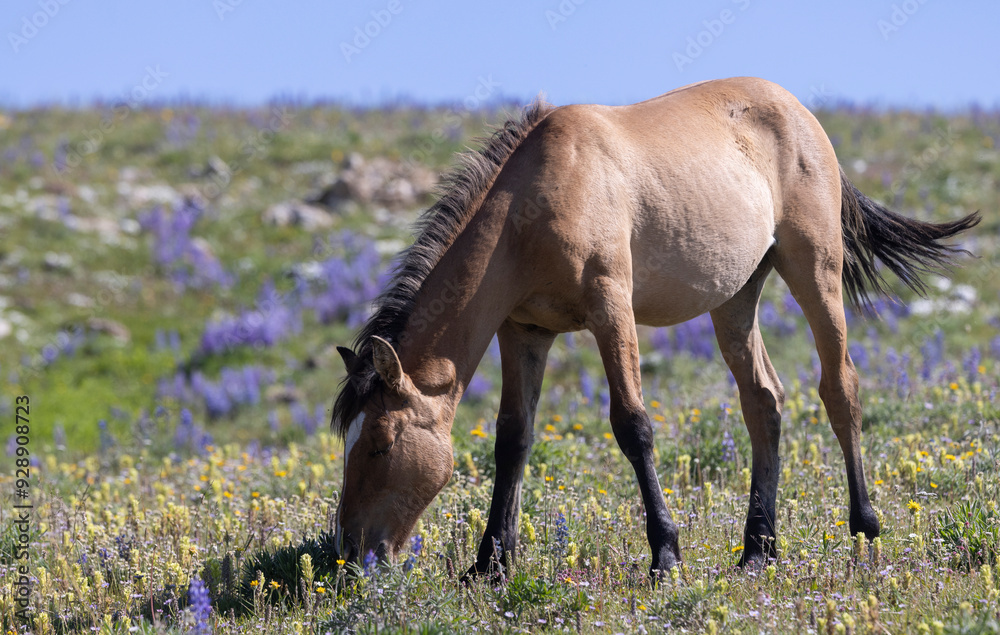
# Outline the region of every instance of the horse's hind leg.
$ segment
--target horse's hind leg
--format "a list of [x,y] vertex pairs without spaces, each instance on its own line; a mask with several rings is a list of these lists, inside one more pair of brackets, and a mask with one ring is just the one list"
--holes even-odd
[[771,268],[770,262],[764,261],[739,293],[711,313],[717,339],[724,358],[738,385],[743,414],[752,444],[752,474],[749,506],[744,535],[744,549],[740,564],[765,562],[767,558],[775,557],[775,509],[779,472],[779,446],[781,414],[784,398],[783,389],[765,350],[757,323],[757,306],[763,283]]
[[467,577],[496,570],[496,564],[506,566],[517,546],[521,485],[525,465],[533,440],[533,423],[546,363],[547,355],[555,337],[553,333],[537,329],[530,329],[508,321],[502,325],[497,334],[501,352],[502,388],[497,425],[497,436],[495,445],[496,477],[488,521],[475,563],[467,573]]
[[778,251],[774,261],[775,267],[800,305],[813,333],[822,370],[819,392],[844,455],[850,498],[850,530],[852,534],[864,533],[870,540],[880,534],[879,522],[870,502],[865,481],[861,443],[862,415],[858,376],[847,349],[847,331],[842,292],[843,247],[838,206],[825,222],[822,213],[810,217],[812,224],[807,232],[794,227],[786,232],[778,232]]
[[630,285],[608,276],[599,276],[588,283],[586,300],[588,311],[585,323],[596,339],[609,382],[610,394],[610,420],[618,445],[635,470],[647,517],[646,523],[647,537],[652,551],[651,574],[658,575],[681,563],[677,528],[671,519],[655,469],[653,447],[653,431],[646,413],[642,397],[638,342],[632,308]]

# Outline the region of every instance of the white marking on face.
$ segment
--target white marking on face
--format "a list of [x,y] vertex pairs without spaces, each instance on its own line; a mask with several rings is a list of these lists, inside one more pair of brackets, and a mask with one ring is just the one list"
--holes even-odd
[[[345,480],[346,478],[346,471],[350,453],[353,447],[360,437],[361,431],[363,427],[364,418],[364,414],[359,414],[351,423],[348,429],[345,440]],[[340,514],[341,503],[338,507],[336,520],[335,543],[339,549],[343,535],[343,528],[341,523]],[[342,491],[341,496],[344,496]]]
[[350,425],[345,440],[345,472],[346,472],[349,456],[353,447],[360,437],[361,432],[364,420],[364,414],[359,414]]

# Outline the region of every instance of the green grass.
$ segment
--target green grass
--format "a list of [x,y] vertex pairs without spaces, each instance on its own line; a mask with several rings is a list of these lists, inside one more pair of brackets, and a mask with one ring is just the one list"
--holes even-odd
[[[215,382],[223,369],[257,364],[273,373],[273,387],[293,386],[307,410],[329,406],[344,371],[333,346],[351,342],[354,326],[320,323],[306,311],[302,332],[270,348],[242,348],[200,359],[196,354],[207,319],[250,307],[264,278],[289,292],[291,267],[317,257],[313,242],[350,231],[373,240],[409,240],[401,226],[416,212],[393,212],[394,223],[375,222],[378,211],[357,206],[335,217],[334,230],[317,235],[263,224],[260,213],[269,205],[312,190],[307,163],[332,172],[348,153],[404,159],[417,156],[440,171],[496,114],[408,108],[363,112],[332,107],[300,109],[250,161],[242,153],[270,113],[191,107],[135,111],[108,134],[101,148],[66,175],[48,168],[59,143],[78,144],[103,115],[93,110],[36,110],[0,117],[0,151],[17,150],[0,165],[0,317],[23,316],[0,346],[0,415],[13,425],[15,396],[30,395],[33,512],[29,568],[37,623],[19,624],[12,599],[14,525],[5,521],[0,537],[0,627],[18,632],[183,633],[196,624],[186,596],[189,583],[199,575],[211,590],[214,633],[312,633],[623,632],[794,633],[997,632],[1000,536],[999,340],[1000,264],[1000,117],[838,110],[817,113],[857,187],[911,216],[941,220],[982,209],[985,221],[963,243],[979,257],[963,259],[951,279],[976,291],[968,311],[851,322],[850,339],[872,358],[861,372],[866,473],[884,531],[877,545],[859,544],[847,533],[847,490],[842,457],[817,394],[812,341],[801,317],[791,335],[764,327],[764,340],[786,390],[777,509],[779,559],[765,570],[738,570],[749,483],[750,449],[735,389],[721,360],[644,357],[644,393],[656,433],[657,470],[680,532],[685,565],[651,588],[643,512],[632,470],[614,442],[599,403],[582,397],[581,373],[588,372],[600,393],[601,361],[589,335],[557,339],[545,381],[522,496],[521,548],[504,584],[458,582],[471,563],[485,522],[495,473],[493,446],[500,373],[489,354],[478,372],[493,384],[480,399],[463,400],[454,423],[455,474],[414,530],[424,539],[421,554],[372,573],[331,563],[319,537],[330,529],[342,482],[343,444],[322,429],[310,436],[295,423],[291,405],[267,399],[212,420],[204,408],[157,397],[157,382],[187,368]],[[66,195],[73,215],[133,220],[149,209],[131,207],[117,190],[127,171],[138,171],[138,184],[165,184],[203,194],[211,181],[191,174],[214,155],[241,169],[193,231],[239,279],[230,289],[180,290],[153,264],[150,235],[124,235],[116,246],[31,212],[30,200]],[[90,333],[75,353],[44,364],[41,353],[65,330],[97,316],[127,327],[129,342]],[[197,455],[174,441],[184,405],[215,443]],[[939,331],[945,346],[928,379],[921,376],[924,349]],[[12,516],[15,456],[3,467],[4,520]],[[69,254],[74,264],[67,272],[44,268],[45,253]],[[156,331],[177,331],[181,350],[156,350]],[[763,297],[781,307],[786,290],[774,275]],[[931,300],[954,305],[950,291],[931,284]],[[94,300],[89,308],[68,305],[71,292]],[[564,545],[555,536],[560,513],[570,534]],[[304,575],[301,554],[312,556],[313,578]],[[648,329],[639,329],[644,354],[652,351]],[[89,203],[77,191],[84,184],[95,191]],[[902,302],[913,305],[914,294],[900,289]],[[179,122],[199,122],[179,136]]]

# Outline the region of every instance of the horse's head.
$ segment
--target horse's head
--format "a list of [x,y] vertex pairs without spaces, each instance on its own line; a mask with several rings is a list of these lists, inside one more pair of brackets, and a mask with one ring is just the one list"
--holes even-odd
[[[453,470],[453,457],[450,433],[450,412],[443,412],[443,401],[419,390],[404,371],[395,350],[387,341],[373,336],[369,346],[363,346],[359,355],[347,348],[338,348],[349,373],[334,407],[334,420],[345,437],[345,473],[337,516],[337,538],[342,557],[350,561],[373,550],[380,559],[393,559],[402,547],[421,514],[449,480]],[[454,383],[453,371],[445,382]]]

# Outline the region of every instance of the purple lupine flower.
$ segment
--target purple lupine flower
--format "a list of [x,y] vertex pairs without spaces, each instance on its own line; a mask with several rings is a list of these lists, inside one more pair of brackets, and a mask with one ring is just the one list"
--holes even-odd
[[795,319],[779,313],[777,306],[772,301],[763,301],[758,308],[758,318],[761,325],[775,332],[779,335],[785,336],[794,334],[797,329],[797,323]]
[[977,347],[973,347],[963,358],[962,364],[968,380],[970,384],[978,380],[979,370],[978,370],[982,360],[982,355],[980,349]]
[[942,362],[944,358],[944,334],[940,329],[936,329],[933,338],[927,338],[921,346],[922,365],[921,370],[921,378],[926,381],[930,380],[935,370]]
[[238,315],[212,321],[206,324],[201,340],[201,351],[208,354],[217,354],[241,346],[251,346],[270,347],[301,330],[301,317],[298,309],[275,291],[272,281],[265,281],[258,295],[257,305],[254,310],[242,312]]
[[662,355],[669,358],[682,353],[686,353],[695,359],[712,359],[716,353],[716,343],[713,325],[709,314],[704,314],[689,321],[670,327],[655,330],[651,337],[651,342]]
[[897,394],[900,398],[904,398],[910,393],[910,382],[908,373],[904,367],[897,376],[896,387]]
[[101,453],[104,454],[110,451],[115,445],[115,440],[112,434],[107,430],[107,422],[102,419],[98,421],[99,433],[99,440]]
[[[56,172],[61,174],[68,169],[68,164],[67,160],[69,145],[65,139],[60,139],[54,152],[53,159],[53,166]],[[13,161],[4,161],[8,163]]]
[[477,372],[473,377],[466,389],[465,393],[473,400],[480,400],[488,394],[492,387],[492,382]]
[[851,342],[848,346],[850,356],[857,368],[866,372],[870,370],[870,357],[866,348],[861,342]]
[[196,372],[192,378],[192,386],[197,393],[202,397],[207,412],[210,418],[216,418],[221,417],[227,414],[232,410],[233,406],[232,402],[224,389],[219,385],[209,381],[204,380],[200,372]]
[[340,237],[344,246],[316,244],[313,253],[327,253],[331,248],[345,254],[330,257],[314,265],[317,269],[309,268],[307,274],[299,273],[298,287],[303,306],[314,311],[318,320],[323,323],[338,321],[346,322],[348,326],[355,326],[366,320],[368,308],[386,281],[386,275],[377,273],[381,270],[381,259],[373,241],[350,234]]
[[501,360],[501,355],[500,348],[498,340],[494,335],[488,348],[488,352],[491,359],[494,363],[499,363]]
[[422,536],[418,534],[411,538],[411,545],[412,553],[407,559],[404,565],[404,571],[410,571],[415,564],[416,560],[420,555],[423,547],[423,540]]
[[199,635],[206,635],[211,633],[211,626],[209,620],[212,609],[211,602],[208,589],[199,576],[196,575],[189,588],[189,594],[190,606],[195,619],[195,626],[193,632]]
[[580,372],[580,388],[582,396],[586,399],[588,403],[592,403],[594,398],[594,383],[592,377],[585,367]]
[[605,379],[604,383],[605,387],[599,392],[598,397],[600,404],[601,413],[604,418],[608,417],[610,413],[610,390],[607,386],[607,382]]
[[365,576],[371,576],[374,572],[378,559],[373,550],[369,550],[363,560],[363,568]]
[[153,252],[155,263],[180,287],[191,285],[201,288],[212,285],[226,287],[233,285],[234,277],[224,269],[202,240],[193,239],[191,233],[196,222],[202,217],[204,210],[192,200],[187,200],[175,206],[169,216],[162,206],[156,206],[139,218],[140,226],[153,235]]
[[175,446],[179,448],[185,448],[189,447],[194,431],[193,417],[190,411],[186,408],[182,408],[180,415],[180,421],[175,431],[174,438]]
[[306,432],[307,436],[311,436],[315,432],[316,426],[316,422],[314,418],[310,416],[304,405],[295,400],[290,407],[290,411],[293,424],[300,427]]
[[804,316],[800,306],[791,293],[787,291],[782,299],[782,309],[785,314],[797,317]]
[[220,372],[220,379],[218,383],[208,380],[199,370],[193,373],[189,383],[183,373],[179,372],[171,379],[160,379],[157,396],[173,398],[185,404],[203,405],[210,418],[218,418],[229,414],[239,407],[260,404],[262,386],[273,382],[273,373],[258,366],[246,366],[238,369],[224,367]]
[[733,462],[736,460],[737,456],[736,448],[734,439],[728,430],[725,430],[722,442],[723,452],[722,458],[724,462]]
[[564,339],[567,350],[574,351],[577,347],[576,338],[575,333],[569,332],[565,334]]
[[564,553],[568,547],[569,539],[569,532],[566,517],[561,511],[557,515],[555,523],[555,543],[556,553],[560,555]]

